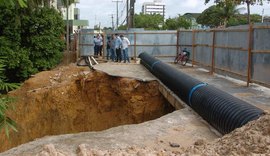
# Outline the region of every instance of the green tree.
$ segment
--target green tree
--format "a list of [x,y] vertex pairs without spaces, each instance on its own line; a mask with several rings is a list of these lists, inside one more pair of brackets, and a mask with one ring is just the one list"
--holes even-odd
[[12,100],[11,98],[4,96],[1,93],[6,92],[10,91],[8,90],[16,89],[18,86],[18,84],[12,83],[7,83],[6,80],[7,80],[4,74],[4,62],[2,58],[0,58],[0,94],[0,131],[3,130],[4,130],[7,137],[9,137],[9,133],[10,129],[17,131],[16,127],[16,123],[9,117],[6,115],[6,111],[10,109],[11,107],[10,103]]
[[[258,4],[263,5],[263,2],[265,1],[270,2],[270,0],[216,0],[214,1],[217,3],[231,2],[237,4],[246,4],[247,6],[248,13],[247,20],[249,24],[251,22],[250,17],[250,5]],[[205,0],[205,3],[207,3],[211,0]]]
[[170,18],[166,19],[165,25],[165,29],[174,30],[178,29],[179,28],[178,25],[177,20],[174,18]]
[[135,27],[138,28],[145,28],[147,30],[156,30],[160,29],[159,24],[160,26],[163,22],[163,17],[161,15],[157,14],[145,14],[141,13],[139,14],[135,14],[134,21],[135,23]]
[[217,27],[222,23],[222,19],[220,15],[220,8],[215,5],[214,5],[212,6],[211,6],[203,11],[197,19],[197,23],[207,26],[212,27],[210,28]]
[[223,26],[226,27],[227,27],[228,20],[233,17],[237,14],[239,14],[239,9],[236,8],[236,6],[235,2],[229,1],[223,1],[225,2],[220,2],[218,5],[220,12],[219,11],[220,16],[223,20]]
[[21,42],[22,46],[29,50],[29,57],[32,63],[33,63],[33,67],[39,71],[50,69],[56,66],[61,61],[64,42],[60,38],[64,31],[64,22],[62,18],[61,14],[52,8],[44,7],[42,8],[38,8],[33,10],[31,14],[27,16],[23,16],[21,21],[23,30],[22,31],[22,40]]
[[187,19],[183,16],[178,15],[178,17],[176,19],[178,27],[179,28],[190,29],[192,25],[191,21]]
[[190,28],[192,24],[191,25],[191,21],[180,15],[177,16],[179,17],[172,18],[168,18],[165,23],[165,29],[174,30],[181,28],[188,29]]
[[28,0],[0,0],[0,4],[4,6],[12,6],[19,5],[21,7],[27,7],[27,3],[26,5],[27,1]]
[[217,5],[212,6],[203,11],[201,15],[198,17],[197,22],[201,24],[210,26],[211,27],[215,27],[221,25],[222,23],[224,27],[227,27],[227,24],[230,19],[231,18],[238,14],[239,14],[239,9],[236,8],[236,4],[232,2],[228,1],[224,2],[221,2]]
[[[243,25],[248,24],[247,17],[247,15],[243,15],[239,14],[240,15],[237,15],[229,20],[228,22],[228,26],[232,26]],[[261,22],[261,16],[257,14],[251,14],[250,17],[252,23]]]

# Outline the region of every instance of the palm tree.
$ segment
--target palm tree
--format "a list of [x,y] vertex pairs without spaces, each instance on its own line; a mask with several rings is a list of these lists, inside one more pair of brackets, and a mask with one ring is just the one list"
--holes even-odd
[[5,96],[1,95],[2,92],[6,92],[10,90],[15,89],[18,87],[18,84],[10,83],[6,83],[6,79],[4,75],[4,62],[0,57],[0,130],[4,129],[7,137],[9,137],[9,129],[14,129],[12,130],[17,131],[16,128],[16,124],[12,119],[7,116],[6,115],[6,111],[11,108],[9,103],[13,100],[12,99]]
[[[233,2],[234,4],[238,4],[237,5],[246,3],[247,7],[248,14],[247,18],[250,25],[251,20],[250,22],[250,5],[258,4],[263,5],[263,1],[265,1],[270,2],[270,0],[215,0],[215,2],[219,4],[222,3]],[[204,0],[205,2],[206,3],[207,3],[211,0]]]
[[223,24],[225,28],[226,27],[229,19],[232,17],[233,17],[237,14],[239,14],[239,9],[237,9],[237,6],[234,1],[226,1],[222,2],[217,5],[220,9],[220,16],[223,20]]

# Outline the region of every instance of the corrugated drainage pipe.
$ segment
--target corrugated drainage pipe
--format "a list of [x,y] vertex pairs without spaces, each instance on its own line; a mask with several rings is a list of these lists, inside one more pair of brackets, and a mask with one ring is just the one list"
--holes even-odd
[[188,75],[181,72],[167,64],[162,62],[159,60],[144,52],[139,55],[139,58],[141,58],[141,62],[145,67],[165,84],[169,88],[182,100],[187,104],[194,110],[211,125],[223,134],[229,133],[235,129],[242,126],[248,122],[256,119],[263,114],[262,110],[252,105],[214,87],[191,77]]

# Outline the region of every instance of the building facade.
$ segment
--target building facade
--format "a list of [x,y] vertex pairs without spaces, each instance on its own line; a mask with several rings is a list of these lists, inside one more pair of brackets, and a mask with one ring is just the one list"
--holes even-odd
[[[52,6],[58,9],[62,14],[65,21],[68,19],[69,25],[70,27],[70,34],[72,34],[76,31],[80,29],[88,26],[88,20],[81,20],[80,17],[80,12],[79,8],[76,8],[76,4],[80,2],[81,1],[77,0],[68,7],[68,9],[63,5],[62,1],[60,0],[58,0],[54,2],[53,1]],[[67,19],[67,14],[68,16],[68,18]],[[67,13],[67,9],[68,11],[68,13]]]
[[152,2],[144,2],[142,8],[142,13],[145,14],[159,14],[163,16],[164,18],[165,16],[165,3],[161,1],[163,0],[155,0]]

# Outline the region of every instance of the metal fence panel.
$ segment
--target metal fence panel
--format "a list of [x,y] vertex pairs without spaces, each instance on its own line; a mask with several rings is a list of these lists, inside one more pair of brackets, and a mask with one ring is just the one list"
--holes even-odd
[[[183,50],[185,48],[192,53],[190,57],[193,60],[193,54],[195,59],[194,61],[207,66],[212,66],[213,34],[215,31],[214,50],[214,64],[216,69],[220,69],[226,74],[230,73],[231,74],[241,75],[246,78],[248,70],[248,62],[249,58],[248,53],[249,45],[249,30],[247,25],[226,29],[222,29],[207,31],[178,31],[178,35],[176,31],[145,31],[142,29],[137,29],[126,31],[106,32],[107,35],[114,33],[124,34],[130,40],[131,44],[129,47],[129,56],[135,58],[142,52],[146,52],[159,58],[164,61],[169,62],[173,61],[177,51]],[[251,79],[260,82],[270,85],[270,43],[269,45],[270,37],[270,30],[269,25],[260,25],[256,24],[253,33],[252,57],[251,72]],[[93,55],[94,48],[93,45],[93,38],[94,34],[93,30],[87,29],[82,29],[80,35],[80,56]],[[193,32],[194,34],[194,40],[195,42],[193,46]]]
[[180,43],[177,43],[181,46],[182,45],[186,45],[184,46],[189,45],[191,46],[192,44],[192,40],[193,36],[192,35],[192,31],[179,31],[178,34],[179,32],[178,37],[179,35],[179,41],[178,42]]
[[215,44],[219,46],[226,46],[238,48],[242,48],[247,49],[248,47],[248,43],[249,33],[246,31],[243,32],[239,31],[227,31],[223,32],[217,31],[219,32],[216,32],[215,40]]
[[254,29],[254,33],[253,37],[254,35],[253,49],[256,50],[270,50],[270,29]]
[[255,53],[257,54],[253,54],[252,61],[253,66],[252,67],[252,71],[251,73],[252,79],[257,81],[262,82],[269,84],[270,84],[270,53]]
[[174,45],[176,46],[177,37],[176,32],[177,31],[171,32],[162,31],[158,32],[148,32],[146,31],[142,33],[137,33],[136,36],[136,44],[141,45]]
[[249,53],[238,50],[227,49],[219,48],[215,48],[215,67],[219,68],[217,69],[222,69],[230,71],[234,73],[237,73],[244,76],[247,74],[248,55],[248,54]]
[[251,79],[253,79],[253,80],[266,83],[270,85],[270,43],[270,29],[254,29],[254,32],[253,37],[254,37],[253,48],[254,51],[267,51],[264,53],[254,52],[252,55],[252,62]]
[[199,44],[212,45],[213,33],[214,32],[206,31],[199,31],[201,32],[196,32],[195,36],[196,40],[195,39],[195,44]]
[[90,29],[81,29],[79,36],[79,42],[80,56],[87,56],[94,55],[94,47],[93,43],[94,35],[94,30]]
[[152,55],[155,56],[163,56],[167,57],[170,56],[175,57],[176,55],[176,46],[138,46],[136,47],[137,53],[138,55],[143,52],[147,52]]
[[201,46],[197,46],[195,49],[196,53],[195,51],[195,55],[194,57],[195,61],[204,65],[208,65],[207,66],[211,65],[212,55],[212,49],[211,47]]

